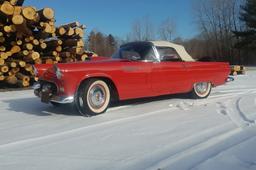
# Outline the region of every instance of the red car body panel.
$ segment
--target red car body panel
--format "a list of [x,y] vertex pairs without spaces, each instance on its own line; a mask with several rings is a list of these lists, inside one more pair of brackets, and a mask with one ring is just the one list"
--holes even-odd
[[63,75],[60,81],[56,76],[52,65],[36,65],[40,79],[46,81],[56,84],[58,90],[56,95],[63,96],[74,96],[81,83],[87,79],[92,78],[100,78],[107,79],[113,82],[117,90],[118,94],[120,100],[156,96],[168,94],[183,93],[191,91],[195,82],[210,82],[215,86],[217,86],[225,83],[230,71],[229,63],[219,62],[151,62],[131,61],[123,59],[113,59],[102,57],[89,61],[76,63],[58,64],[56,65],[61,71]]

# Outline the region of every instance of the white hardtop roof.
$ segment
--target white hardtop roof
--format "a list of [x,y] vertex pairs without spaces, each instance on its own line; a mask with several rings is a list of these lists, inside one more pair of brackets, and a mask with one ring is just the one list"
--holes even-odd
[[175,49],[183,61],[187,61],[190,62],[195,61],[187,52],[183,46],[181,45],[180,45],[166,41],[151,41],[151,44],[152,42],[154,46],[159,47],[170,47]]

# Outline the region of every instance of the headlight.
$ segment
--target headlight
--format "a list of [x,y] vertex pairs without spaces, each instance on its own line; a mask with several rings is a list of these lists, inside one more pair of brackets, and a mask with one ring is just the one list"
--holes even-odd
[[63,73],[61,71],[57,66],[58,65],[54,65],[54,70],[57,78],[60,79],[63,77]]
[[38,76],[38,71],[34,65],[32,66],[33,68],[33,72],[35,76]]

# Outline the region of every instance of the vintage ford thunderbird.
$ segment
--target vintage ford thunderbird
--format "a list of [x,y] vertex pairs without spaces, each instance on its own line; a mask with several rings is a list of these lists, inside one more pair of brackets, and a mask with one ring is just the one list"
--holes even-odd
[[106,111],[111,101],[116,100],[123,100],[157,96],[169,94],[183,93],[187,93],[194,98],[199,99],[208,97],[211,91],[211,88],[225,83],[230,72],[229,64],[224,62],[196,62],[186,51],[183,46],[163,41],[155,41],[153,42],[134,42],[123,45],[120,48],[111,58],[100,57],[92,58],[88,61],[82,62],[50,65],[36,65],[35,70],[40,78],[38,84],[34,86],[36,96],[40,97],[42,102],[51,103],[54,105],[73,103],[82,115],[89,116],[100,114]]

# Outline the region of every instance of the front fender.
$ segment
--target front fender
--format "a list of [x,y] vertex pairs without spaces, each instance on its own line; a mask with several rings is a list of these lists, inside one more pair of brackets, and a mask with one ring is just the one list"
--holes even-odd
[[112,81],[113,81],[112,77],[110,75],[103,73],[91,73],[87,74],[82,77],[77,85],[76,90],[77,91],[82,82],[86,81],[87,79],[94,78],[106,78]]
[[33,65],[37,72],[37,76],[36,74],[37,77],[42,77],[46,70],[47,70],[54,65],[50,64],[36,64],[34,65]]
[[113,78],[109,75],[104,73],[91,73],[87,74],[82,78],[81,83],[84,79],[85,80],[89,78],[100,77],[109,78],[107,79],[111,79]]

